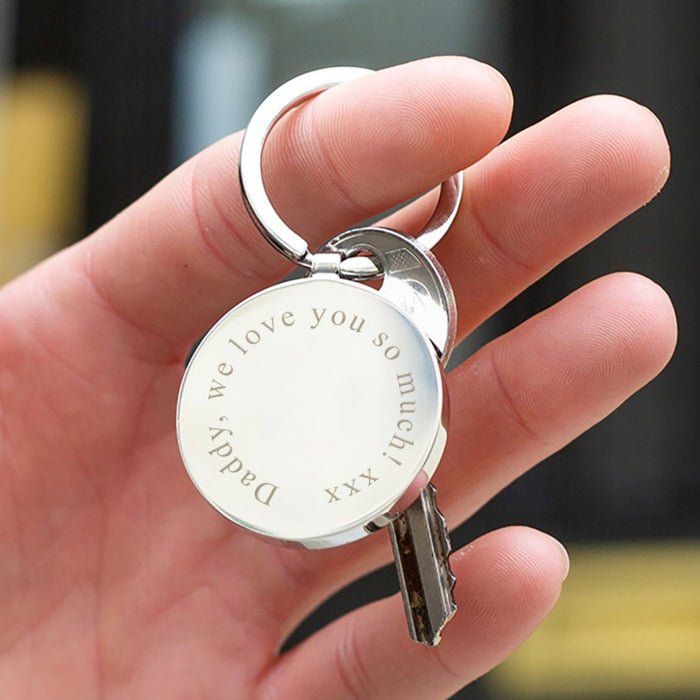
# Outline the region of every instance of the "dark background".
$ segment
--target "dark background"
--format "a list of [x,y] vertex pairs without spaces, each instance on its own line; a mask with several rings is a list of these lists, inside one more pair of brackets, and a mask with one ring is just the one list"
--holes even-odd
[[[462,355],[600,274],[623,268],[638,271],[657,281],[670,293],[679,314],[680,338],[677,353],[665,373],[593,430],[513,484],[453,535],[455,548],[493,527],[524,522],[550,532],[568,544],[630,540],[694,539],[700,537],[700,480],[695,449],[699,398],[696,349],[699,330],[696,310],[698,245],[695,227],[700,207],[695,172],[700,157],[697,134],[700,115],[697,85],[700,60],[700,3],[682,0],[658,2],[625,0],[484,2],[336,2],[320,13],[279,2],[199,3],[180,0],[22,0],[15,7],[12,67],[16,70],[40,67],[58,68],[77,76],[87,88],[90,102],[89,157],[83,235],[106,220],[160,179],[188,150],[180,138],[184,95],[177,69],[183,38],[204,17],[245,18],[266,34],[266,84],[259,87],[262,95],[291,75],[324,65],[356,64],[375,68],[429,54],[462,53],[493,63],[510,80],[515,96],[514,133],[579,97],[600,92],[623,94],[652,108],[665,125],[673,156],[671,179],[659,198],[550,273],[475,333]],[[396,589],[394,571],[386,568],[333,598],[296,633],[292,643],[330,617]],[[496,697],[478,683],[457,696],[463,698]],[[244,122],[229,125],[232,132]]]

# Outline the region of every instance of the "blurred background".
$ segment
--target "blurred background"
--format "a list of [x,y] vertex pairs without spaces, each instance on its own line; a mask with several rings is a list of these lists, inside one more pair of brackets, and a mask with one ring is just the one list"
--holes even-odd
[[[530,524],[554,534],[572,549],[572,570],[555,613],[512,659],[455,697],[469,699],[542,698],[697,699],[700,695],[700,487],[697,452],[700,363],[696,362],[698,241],[695,229],[700,203],[693,169],[700,160],[698,79],[700,63],[700,3],[678,0],[159,0],[0,0],[0,282],[11,278],[51,252],[95,229],[191,154],[229,132],[242,128],[260,99],[285,79],[319,66],[347,64],[376,68],[431,54],[465,54],[493,64],[509,78],[515,94],[514,133],[573,100],[597,92],[622,93],[652,108],[664,122],[673,152],[672,176],[660,197],[548,275],[473,334],[459,352],[463,359],[485,342],[593,278],[613,270],[632,269],[655,279],[669,291],[680,317],[680,344],[666,372],[600,425],[519,480],[452,536],[456,548],[491,528],[516,523]],[[393,570],[387,567],[339,594],[307,620],[288,643],[292,645],[333,616],[398,588]]]

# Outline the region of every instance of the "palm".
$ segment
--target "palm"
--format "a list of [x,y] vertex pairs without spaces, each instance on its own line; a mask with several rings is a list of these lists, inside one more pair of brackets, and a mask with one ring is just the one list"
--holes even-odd
[[[0,630],[0,684],[13,697],[93,697],[99,692],[141,697],[341,697],[351,693],[370,697],[443,696],[499,661],[530,632],[555,600],[562,576],[562,558],[549,537],[524,529],[499,530],[456,558],[460,612],[436,650],[421,649],[407,641],[399,600],[382,601],[330,626],[286,656],[276,657],[282,639],[321,599],[389,556],[383,535],[337,550],[305,552],[273,548],[241,534],[202,502],[181,466],[173,430],[175,401],[187,348],[227,307],[283,274],[283,263],[251,229],[234,189],[236,137],[185,166],[99,233],[5,288],[0,296],[0,542],[2,546]],[[625,276],[600,280],[486,348],[450,376],[454,414],[451,441],[437,480],[450,520],[456,524],[518,474],[598,420],[660,369],[673,346],[673,316],[663,293],[642,279]],[[467,173],[468,205],[438,253],[455,283],[464,334],[549,267],[654,195],[667,157],[662,134],[649,115],[629,103],[592,101],[574,106],[493,152]],[[314,230],[318,239],[433,184],[492,150],[506,128],[509,103],[501,82],[485,67],[458,59],[439,59],[402,67],[360,82],[350,106],[341,88],[327,93],[278,128],[270,148],[270,179],[285,216],[298,230]],[[393,143],[398,116],[391,102],[416,83],[424,87],[422,104],[413,107],[410,125],[435,141]],[[584,125],[587,135],[568,160],[557,156],[563,126]],[[324,150],[301,137],[312,123],[316,135],[328,134],[332,121],[343,126]],[[387,108],[384,131],[363,129],[363,110]],[[560,183],[551,211],[542,212],[549,172]],[[606,122],[613,117],[629,139],[610,145]],[[308,192],[323,203],[311,218],[303,206]],[[399,225],[411,230],[420,212],[404,216]],[[584,183],[566,178],[585,164]]]

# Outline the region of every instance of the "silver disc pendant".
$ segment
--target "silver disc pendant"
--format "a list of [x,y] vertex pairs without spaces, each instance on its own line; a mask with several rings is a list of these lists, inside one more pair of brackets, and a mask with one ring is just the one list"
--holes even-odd
[[445,446],[447,411],[442,370],[430,341],[399,307],[369,287],[327,274],[276,285],[247,299],[224,316],[200,343],[186,370],[178,399],[177,426],[179,445],[188,473],[205,499],[227,518],[259,536],[312,549],[344,544],[372,532],[412,501],[434,473]]

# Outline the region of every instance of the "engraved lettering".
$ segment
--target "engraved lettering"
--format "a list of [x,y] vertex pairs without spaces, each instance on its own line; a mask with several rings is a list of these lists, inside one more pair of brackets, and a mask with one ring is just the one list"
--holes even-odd
[[[355,314],[351,315],[342,309],[336,309],[331,313],[329,312],[330,323],[337,327],[345,326],[357,333],[361,333],[366,319]],[[320,324],[328,311],[327,307],[321,308],[311,307],[314,319],[310,325],[310,329],[315,330]],[[384,342],[380,338],[379,343]],[[375,344],[377,344],[377,339],[374,340]]]
[[[423,402],[422,376],[411,359],[413,347],[383,315],[375,319],[368,307],[368,319],[358,315],[366,307],[353,305],[351,296],[346,301],[333,302],[334,307],[311,307],[309,302],[298,307],[286,299],[279,306],[263,305],[254,307],[252,317],[248,314],[236,317],[235,330],[224,331],[217,342],[228,341],[225,346],[218,345],[220,356],[204,370],[204,384],[198,387],[200,401],[205,398],[206,376],[210,377],[209,399],[224,397],[228,400],[209,408],[209,443],[204,440],[204,422],[199,429],[201,442],[197,446],[200,455],[208,454],[203,463],[211,472],[207,478],[218,479],[223,493],[252,503],[252,499],[266,507],[275,502],[275,494],[285,485],[262,480],[277,476],[272,465],[259,462],[263,454],[244,441],[239,444],[238,419],[245,414],[246,405],[238,402],[239,378],[244,388],[248,386],[242,375],[260,371],[256,359],[258,352],[264,360],[264,352],[254,348],[269,342],[271,351],[287,336],[292,343],[298,340],[297,336],[318,328],[327,317],[326,328],[315,337],[328,336],[312,342],[335,342],[334,350],[345,331],[332,331],[329,327],[344,328],[364,336],[357,339],[358,354],[366,353],[372,372],[381,365],[390,387],[393,375],[398,394],[391,392],[386,398],[391,404],[381,415],[382,432],[371,450],[375,458],[359,462],[365,469],[350,476],[353,468],[337,476],[338,484],[324,489],[319,482],[314,494],[317,504],[341,502],[362,493],[380,480],[389,487],[385,474],[396,473],[395,467],[413,469],[423,438],[417,403]],[[236,408],[230,417],[218,416],[235,399]],[[294,326],[299,313],[301,326],[287,334],[284,329]],[[402,360],[393,364],[393,371],[385,366],[382,354],[387,361]],[[286,508],[285,497],[279,497],[276,506]],[[251,358],[244,363],[240,358],[252,351]],[[258,404],[251,401],[251,411],[256,411]],[[368,339],[378,350],[369,349]],[[227,350],[229,343],[237,352]],[[379,331],[383,324],[389,331]],[[233,429],[223,426],[231,422]],[[315,304],[323,299],[316,296]],[[417,369],[416,378],[411,372]]]
[[[264,505],[270,505],[272,498],[280,487],[270,482],[262,482],[254,488],[253,495],[256,500]],[[243,468],[243,463],[240,458],[235,457],[219,469],[219,473],[236,474],[240,473]],[[247,468],[239,480],[242,486],[248,487],[257,479],[257,475]],[[210,451],[210,455],[216,452],[219,456],[227,456],[230,454],[225,450],[221,450],[222,447],[230,447],[229,443],[225,443],[217,449]]]
[[327,309],[326,308],[320,309],[321,313],[317,308],[312,308],[312,311],[316,319],[316,324],[309,327],[313,330],[317,328]]
[[230,339],[229,337],[228,342],[229,343],[236,347],[243,355],[247,354],[248,350],[244,348],[237,343],[231,338]]
[[[242,472],[244,465],[242,461],[239,457],[234,457],[218,469],[221,474],[237,474],[242,473],[239,479],[241,485],[247,487],[257,480],[257,475],[252,471],[248,469]],[[255,487],[253,495],[256,500],[264,505],[270,505],[272,498],[279,488],[279,486],[270,482],[262,482]],[[214,455],[225,458],[231,457],[232,449],[229,442],[226,442],[209,451],[209,455]]]
[[[378,481],[380,477],[372,474],[372,468],[368,468],[357,476],[339,485],[324,489],[324,492],[330,497],[326,503],[332,503],[352,496],[359,493],[363,490],[370,487],[374,482]],[[342,496],[338,494],[338,490],[341,486],[345,488],[346,493]],[[363,485],[357,485],[358,479],[364,479],[367,483]],[[401,463],[390,458],[398,464]]]
[[339,326],[344,324],[346,319],[346,314],[341,310],[337,310],[332,313],[331,320],[334,325]]
[[264,505],[269,506],[273,497],[279,488],[279,486],[269,482],[264,482],[255,487],[254,498]]
[[390,441],[388,446],[397,449],[403,449],[407,445],[411,446],[415,443],[394,433]]
[[415,390],[415,386],[412,374],[411,372],[407,372],[402,374],[397,375],[397,380],[400,392],[402,396],[409,393],[413,393]]
[[381,347],[388,338],[388,334],[384,332],[380,332],[372,341],[373,344],[378,347]]
[[[254,328],[250,328],[245,333],[244,337],[245,343],[249,346],[257,345],[262,339],[265,333]],[[279,327],[274,314],[268,318],[261,320],[258,325],[270,334],[274,334]],[[280,319],[281,323],[286,327],[294,326],[295,320],[294,312],[288,310],[281,314]],[[228,338],[228,343],[234,346],[240,353],[244,355],[248,353],[249,349],[232,338]],[[233,367],[223,362],[220,368],[223,368],[222,374],[228,375],[233,371]]]
[[229,434],[229,436],[233,436],[233,431],[227,428],[213,427],[209,427],[212,442],[218,438],[225,432]]
[[370,486],[375,482],[379,480],[379,477],[372,475],[372,469],[368,468],[365,472],[361,473],[358,478],[362,478],[367,480],[366,488]]
[[349,492],[348,496],[351,496],[357,493],[359,493],[360,489],[355,487],[355,484],[356,478],[354,478],[349,482],[344,482],[343,485],[347,488]]
[[242,477],[240,481],[243,486],[248,486],[256,479],[256,475],[252,472],[250,470],[246,470],[245,474]]
[[220,457],[227,457],[231,455],[233,451],[231,444],[228,441],[215,447],[208,451],[208,454],[213,455],[215,454]]
[[397,429],[403,431],[408,432],[412,431],[413,427],[413,423],[411,420],[403,418],[398,420],[397,425]]
[[209,393],[208,398],[209,399],[217,398],[223,396],[223,390],[227,387],[216,379],[217,378],[212,378],[212,382]]
[[328,501],[328,503],[341,500],[336,494],[338,487],[339,486],[334,486],[336,487],[328,488],[324,489],[324,491],[328,493],[330,497]]
[[349,326],[350,330],[360,333],[365,322],[365,319],[357,316],[358,315],[353,315],[353,318]]
[[393,345],[386,348],[384,352],[384,356],[389,360],[393,360],[399,357],[400,353],[400,349],[397,346]]
[[228,472],[231,473],[236,473],[240,471],[243,466],[242,461],[236,456],[235,458],[219,469],[220,473]]
[[[395,345],[390,345],[385,348],[384,355],[388,360],[393,360],[399,357],[400,353],[400,349]],[[372,341],[373,344],[378,347],[383,347],[389,336],[387,332],[380,332]]]

